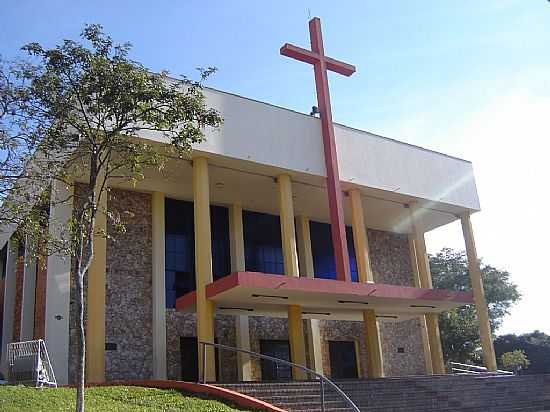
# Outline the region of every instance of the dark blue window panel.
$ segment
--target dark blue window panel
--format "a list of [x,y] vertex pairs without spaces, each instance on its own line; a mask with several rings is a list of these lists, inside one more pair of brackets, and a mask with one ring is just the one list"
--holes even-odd
[[[330,225],[325,223],[310,221],[310,230],[314,269],[314,275],[316,278],[331,279],[336,279],[336,267]],[[358,281],[357,269],[353,239],[352,227],[346,226],[346,236],[350,265],[351,276],[354,283]]]
[[252,271],[273,274],[284,274],[284,265],[282,249],[280,221],[279,216],[249,211],[243,211],[243,225],[245,249],[245,263],[247,271]]
[[[182,201],[171,199],[166,199],[165,204],[165,273],[166,307],[174,307],[177,298],[195,289],[195,266],[194,227],[194,206],[192,202]],[[212,259],[214,280],[230,273],[229,219],[227,207],[211,206]]]
[[231,272],[230,248],[229,227],[229,210],[225,207],[215,206],[211,206],[211,226],[212,248],[212,263],[214,280],[216,280],[227,275]]
[[166,307],[170,308],[174,307],[177,298],[195,289],[194,235],[194,222],[193,203],[171,199],[165,199],[165,269]]

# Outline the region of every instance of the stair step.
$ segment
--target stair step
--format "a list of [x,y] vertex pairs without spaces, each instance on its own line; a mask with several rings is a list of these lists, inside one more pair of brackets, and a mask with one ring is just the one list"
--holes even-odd
[[[531,376],[482,377],[476,376],[446,376],[387,378],[371,380],[339,381],[335,382],[358,406],[362,412],[518,412],[537,412],[550,411],[550,376]],[[300,382],[265,382],[226,384],[218,385],[258,398],[292,412],[320,412],[320,381],[302,381]],[[335,390],[329,386],[325,386],[325,412],[342,412],[351,410]]]

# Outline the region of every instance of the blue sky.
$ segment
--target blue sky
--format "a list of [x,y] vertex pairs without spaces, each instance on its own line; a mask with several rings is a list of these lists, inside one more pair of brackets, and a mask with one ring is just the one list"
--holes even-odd
[[[479,253],[491,264],[511,271],[525,298],[514,308],[500,332],[526,332],[537,328],[550,333],[550,323],[540,311],[546,304],[546,293],[550,288],[550,271],[544,263],[550,230],[547,216],[549,167],[546,156],[550,151],[550,6],[547,0],[381,1],[161,1],[19,1],[5,0],[0,15],[0,54],[7,58],[13,57],[22,44],[35,40],[51,47],[64,38],[76,38],[85,23],[99,23],[118,41],[130,41],[134,46],[132,57],[155,71],[165,69],[174,74],[191,74],[197,66],[215,66],[220,70],[207,84],[217,88],[305,112],[315,103],[313,76],[309,66],[280,56],[278,50],[285,41],[308,47],[307,21],[310,16],[321,16],[326,54],[356,65],[358,71],[350,78],[330,76],[334,120],[338,122],[472,160],[474,164],[483,211],[474,217]],[[455,224],[428,235],[428,247],[432,252],[446,245],[460,249],[463,245],[460,230]]]

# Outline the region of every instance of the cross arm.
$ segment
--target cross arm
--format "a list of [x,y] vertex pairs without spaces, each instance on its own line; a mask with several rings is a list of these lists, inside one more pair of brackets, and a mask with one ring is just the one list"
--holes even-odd
[[[318,53],[286,43],[280,49],[281,55],[311,64],[315,64],[321,61],[321,57]],[[327,57],[323,57],[326,64],[326,69],[336,72],[345,76],[351,76],[355,71],[355,66]]]
[[284,56],[293,58],[297,60],[312,64],[314,64],[320,61],[320,56],[316,53],[309,50],[292,45],[286,42],[280,49],[280,54]]

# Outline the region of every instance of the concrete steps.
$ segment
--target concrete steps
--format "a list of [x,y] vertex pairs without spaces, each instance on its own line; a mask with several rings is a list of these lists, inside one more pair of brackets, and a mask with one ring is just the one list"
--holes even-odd
[[[361,411],[370,412],[518,412],[533,412],[550,411],[550,375],[498,376],[467,376],[446,375],[428,377],[424,376],[362,380],[338,381],[337,385],[354,401]],[[218,385],[261,399],[292,412],[321,411],[320,398],[320,386],[318,381],[301,381],[299,382],[255,382]],[[325,385],[325,412],[342,412],[351,410],[335,391]]]

